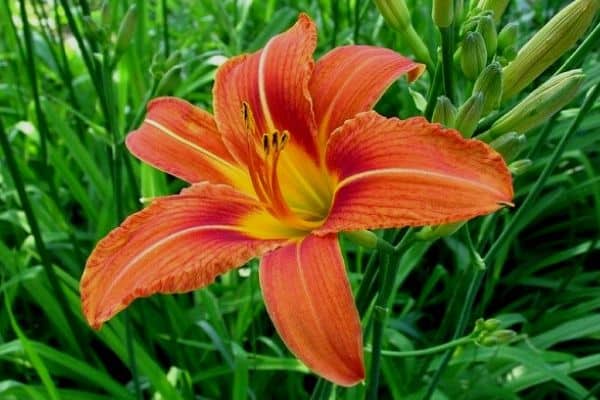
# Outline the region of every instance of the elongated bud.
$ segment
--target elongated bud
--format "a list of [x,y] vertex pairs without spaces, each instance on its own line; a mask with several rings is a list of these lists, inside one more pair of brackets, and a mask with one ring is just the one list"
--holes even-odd
[[115,50],[116,54],[121,54],[125,51],[131,40],[135,31],[137,24],[137,7],[134,5],[132,5],[127,12],[122,21],[118,32]]
[[457,114],[457,110],[450,100],[450,99],[445,96],[440,96],[437,100],[436,105],[433,112],[432,118],[432,122],[439,123],[446,127],[453,128],[455,124]]
[[504,26],[501,30],[498,35],[497,42],[499,48],[503,50],[504,49],[513,46],[517,43],[518,33],[519,32],[518,23],[512,22]]
[[477,26],[477,30],[482,36],[484,40],[486,46],[487,56],[491,58],[496,52],[497,46],[497,35],[496,26],[494,20],[491,16],[487,15],[480,18]]
[[476,341],[476,342],[482,346],[494,346],[506,344],[513,340],[516,336],[516,332],[510,330],[504,329],[500,329],[502,330],[497,330],[489,334],[484,336]]
[[527,140],[525,135],[519,134],[515,132],[509,132],[497,138],[490,143],[490,146],[500,153],[506,162],[509,162],[515,159],[525,148],[527,144]]
[[576,69],[562,73],[553,77],[536,89],[512,109],[493,124],[489,131],[483,134],[484,138],[495,138],[504,133],[515,131],[521,133],[525,133],[538,126],[548,120],[553,114],[557,112],[570,102],[577,94],[584,80],[585,76],[580,69]]
[[478,7],[482,10],[492,10],[494,17],[496,23],[499,23],[508,5],[509,0],[480,0]]
[[498,108],[499,108],[502,94],[502,66],[497,62],[493,62],[484,69],[477,79],[474,85],[473,92],[478,92],[482,93],[484,97],[484,101],[482,114],[484,115]]
[[355,231],[345,232],[345,236],[351,241],[356,244],[366,248],[372,249],[377,247],[378,238],[373,232],[366,230],[359,231]]
[[464,225],[464,222],[459,222],[455,223],[432,226],[423,227],[420,231],[416,233],[416,237],[421,240],[426,241],[431,241],[436,240],[443,237],[449,236],[453,234]]
[[404,0],[374,0],[376,6],[386,22],[390,27],[401,34],[411,48],[418,60],[423,62],[428,65],[433,64],[427,47],[412,25],[409,11]]
[[102,3],[101,10],[101,20],[102,26],[107,27],[111,26],[113,14],[112,16],[112,10],[110,4],[111,3],[107,0]]
[[487,58],[487,49],[482,35],[478,32],[470,32],[465,35],[462,44],[461,57],[460,62],[462,70],[465,76],[470,79],[475,80],[486,64]]
[[436,25],[443,28],[447,27],[451,25],[454,19],[454,0],[433,0],[432,16],[433,20]]
[[513,61],[505,67],[503,99],[508,99],[517,94],[528,85],[573,46],[580,37],[582,37],[593,20],[600,6],[600,0],[575,0],[557,14],[543,27],[522,47]]
[[181,83],[181,75],[182,65],[176,65],[167,71],[161,78],[157,88],[157,95],[161,95],[172,94],[173,90]]
[[477,127],[478,122],[481,117],[483,109],[483,102],[484,98],[481,92],[476,92],[462,105],[458,111],[455,126],[458,131],[466,138],[470,138]]
[[509,166],[509,169],[514,176],[518,176],[523,174],[527,171],[528,171],[532,164],[533,164],[532,160],[528,159],[523,159],[512,162]]

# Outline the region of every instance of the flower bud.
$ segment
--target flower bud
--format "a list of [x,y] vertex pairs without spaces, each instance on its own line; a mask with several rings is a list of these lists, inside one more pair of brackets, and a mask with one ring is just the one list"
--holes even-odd
[[536,89],[511,110],[494,123],[488,132],[484,133],[482,136],[493,139],[506,132],[515,131],[523,134],[536,127],[549,119],[552,115],[560,110],[566,105],[577,95],[585,76],[579,68],[562,73],[553,77]]
[[499,49],[504,49],[515,45],[517,42],[519,28],[518,27],[518,23],[512,22],[504,26],[498,35],[497,41]]
[[433,113],[431,122],[439,123],[446,127],[450,128],[454,127],[457,114],[457,110],[450,100],[450,99],[445,96],[439,96],[435,107]]
[[420,231],[416,233],[416,237],[421,240],[426,241],[431,241],[436,240],[443,237],[449,236],[453,234],[464,225],[464,222],[459,222],[440,225],[432,226],[427,226],[423,227]]
[[509,162],[513,160],[523,151],[527,144],[527,140],[525,135],[519,134],[515,132],[509,132],[499,137],[491,142],[490,146],[500,153],[506,162]]
[[503,100],[508,99],[517,94],[526,87],[576,43],[579,38],[584,34],[594,19],[600,5],[600,0],[575,0],[557,14],[543,27],[522,47],[513,61],[505,67],[504,78]]
[[352,242],[363,247],[370,249],[376,248],[378,243],[378,237],[372,232],[368,230],[362,230],[358,231],[351,231],[345,232],[345,236]]
[[477,340],[477,343],[483,346],[494,346],[506,344],[513,340],[516,336],[516,332],[506,329],[500,329],[502,330],[497,330],[493,332],[488,335],[485,335]]
[[100,14],[101,12],[101,20],[102,26],[106,27],[110,27],[112,22],[112,9],[109,1],[105,0],[102,4]]
[[496,26],[494,20],[490,15],[480,17],[477,27],[477,31],[481,34],[484,40],[486,47],[487,54],[490,58],[496,53],[497,45],[497,35]]
[[513,176],[517,176],[521,175],[528,171],[532,164],[532,160],[528,159],[522,159],[511,163],[508,167]]
[[127,12],[122,21],[118,32],[115,50],[116,54],[121,54],[125,51],[131,40],[135,31],[137,24],[137,18],[138,18],[136,5],[132,5]]
[[482,114],[484,97],[481,92],[476,92],[459,108],[456,119],[455,128],[466,138],[470,138],[475,130]]
[[454,19],[454,0],[433,0],[432,17],[435,24],[439,27],[443,28],[447,27],[451,25]]
[[487,59],[487,52],[485,42],[482,36],[479,32],[468,32],[465,36],[462,43],[461,57],[460,62],[463,73],[468,78],[474,80],[485,67]]
[[494,110],[499,108],[502,94],[502,66],[497,62],[493,62],[484,69],[477,79],[474,85],[473,92],[480,92],[484,95],[483,114],[484,115]]
[[163,95],[172,94],[173,90],[181,83],[181,77],[182,65],[176,65],[168,70],[160,80],[156,90],[157,95]]
[[509,0],[480,0],[478,7],[482,10],[491,10],[494,15],[494,19],[496,23],[499,23],[508,5]]
[[399,32],[403,37],[411,48],[418,60],[423,62],[428,65],[433,64],[427,47],[412,25],[409,11],[404,0],[374,0],[376,6],[386,22],[391,28]]
[[483,329],[490,332],[496,331],[500,326],[501,325],[501,321],[497,319],[491,318],[490,319],[484,320],[482,324]]

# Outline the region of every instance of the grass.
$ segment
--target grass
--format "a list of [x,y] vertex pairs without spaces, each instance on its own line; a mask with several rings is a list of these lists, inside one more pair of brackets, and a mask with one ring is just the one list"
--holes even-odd
[[[191,293],[139,300],[96,333],[87,326],[81,315],[78,284],[86,258],[96,242],[128,214],[144,206],[139,201],[178,191],[184,184],[137,162],[123,147],[124,136],[142,121],[147,100],[158,95],[176,95],[209,109],[214,71],[226,58],[262,47],[270,37],[291,25],[301,10],[313,16],[319,28],[318,57],[333,46],[354,43],[382,45],[411,56],[411,47],[386,25],[372,2],[366,0],[232,1],[108,1],[102,10],[96,1],[1,0],[0,5],[0,271],[0,399],[206,399],[213,398],[360,399],[367,398],[422,399],[595,399],[600,391],[600,273],[595,262],[600,254],[600,135],[598,24],[595,20],[587,36],[531,85],[530,90],[559,70],[581,67],[587,77],[576,99],[547,123],[528,133],[528,145],[519,158],[531,158],[532,165],[515,178],[515,208],[471,221],[455,234],[430,242],[417,241],[387,263],[384,253],[359,247],[343,238],[343,247],[365,334],[368,380],[352,389],[337,388],[317,378],[284,347],[265,312],[258,284],[256,261],[224,276],[213,285]],[[437,80],[431,70],[408,89],[404,80],[393,86],[376,107],[382,114],[404,117],[432,112],[433,101],[449,86],[457,105],[468,99],[472,85],[446,57]],[[568,1],[531,2],[512,0],[502,22],[518,21],[520,46]],[[431,2],[407,1],[414,27],[434,56],[442,38],[431,20]],[[517,335],[502,345],[481,346],[467,339],[478,318],[494,318]],[[385,239],[396,245],[404,232],[383,232]],[[137,20],[134,26],[121,26],[126,19]],[[454,47],[461,39],[454,36],[449,45]],[[502,107],[504,112],[515,104],[513,100]]]

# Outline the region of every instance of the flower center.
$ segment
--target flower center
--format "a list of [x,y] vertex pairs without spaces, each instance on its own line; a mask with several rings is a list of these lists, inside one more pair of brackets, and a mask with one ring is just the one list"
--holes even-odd
[[286,130],[280,131],[275,129],[271,132],[258,135],[256,131],[256,125],[252,111],[248,103],[242,102],[242,113],[246,130],[248,149],[249,174],[256,194],[260,200],[264,203],[271,214],[288,225],[298,229],[307,230],[315,229],[323,223],[321,218],[317,221],[300,217],[289,205],[283,195],[278,176],[277,169],[282,152],[291,139],[291,134]]

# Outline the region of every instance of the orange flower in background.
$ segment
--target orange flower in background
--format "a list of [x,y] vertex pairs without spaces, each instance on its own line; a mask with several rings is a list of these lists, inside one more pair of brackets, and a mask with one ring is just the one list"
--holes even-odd
[[267,310],[286,346],[314,372],[340,385],[350,386],[364,379],[363,347],[359,315],[355,307],[336,232],[367,229],[431,225],[461,221],[495,211],[513,199],[511,177],[502,158],[482,142],[463,139],[456,131],[445,129],[422,118],[403,120],[382,117],[371,109],[388,86],[404,73],[412,81],[420,75],[424,67],[387,49],[368,46],[344,46],[332,50],[315,63],[311,57],[316,46],[316,27],[309,17],[301,14],[294,27],[270,40],[261,51],[232,58],[217,70],[214,88],[214,116],[178,98],[161,98],[151,101],[144,124],[127,137],[126,145],[136,157],[192,184],[180,194],[158,198],[145,209],[133,215],[100,241],[88,260],[81,283],[82,308],[89,323],[96,329],[136,298],[153,294],[183,292],[205,287],[219,275],[260,256],[260,284]]

